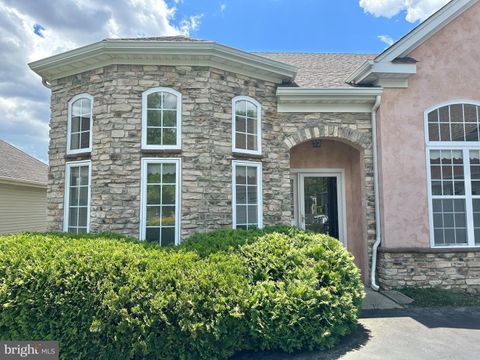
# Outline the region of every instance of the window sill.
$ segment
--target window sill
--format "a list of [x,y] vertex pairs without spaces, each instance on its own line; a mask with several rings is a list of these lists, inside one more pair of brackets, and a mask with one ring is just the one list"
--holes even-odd
[[182,149],[141,149],[141,153],[144,155],[161,154],[180,154],[182,153]]
[[250,158],[259,159],[263,159],[264,156],[261,154],[246,153],[242,152],[233,151],[232,154],[234,157],[239,158]]

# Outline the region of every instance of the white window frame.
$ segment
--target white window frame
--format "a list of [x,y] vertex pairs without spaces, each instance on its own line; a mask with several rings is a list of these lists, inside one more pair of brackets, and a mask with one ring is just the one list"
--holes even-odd
[[[237,96],[232,99],[232,152],[253,155],[262,155],[262,132],[261,134],[262,126],[262,108],[260,103],[256,100],[250,97],[246,96]],[[236,103],[240,101],[245,101],[249,102],[253,104],[257,107],[257,121],[256,125],[257,137],[257,150],[240,149],[236,147]]]
[[141,187],[140,210],[140,220],[139,239],[145,242],[146,234],[146,220],[147,198],[146,200],[147,192],[146,188],[147,182],[147,164],[176,164],[176,186],[175,190],[176,204],[175,215],[176,219],[175,230],[175,245],[179,245],[181,242],[180,230],[181,232],[181,186],[182,182],[181,169],[182,169],[181,162],[181,158],[168,158],[149,157],[145,158],[142,158],[141,165]]
[[263,184],[262,163],[253,161],[233,160],[232,163],[232,226],[235,230],[237,228],[236,209],[237,204],[236,195],[236,170],[237,166],[241,166],[254,167],[257,169],[257,210],[258,228],[263,228]]
[[[450,249],[459,248],[479,248],[480,245],[475,244],[473,214],[473,205],[472,200],[475,198],[480,198],[480,196],[472,196],[471,190],[470,157],[470,150],[480,150],[480,141],[429,141],[428,117],[429,113],[443,107],[452,105],[461,104],[480,106],[480,101],[468,99],[456,99],[438,104],[428,109],[424,112],[424,121],[425,151],[427,182],[428,207],[430,246],[433,248],[446,248]],[[463,245],[458,244],[448,245],[436,245],[434,235],[433,208],[433,198],[431,186],[430,150],[462,150],[463,159],[465,194],[465,203],[467,234],[467,244]],[[458,199],[460,196],[439,195],[434,197],[440,199]],[[480,115],[477,108],[477,122],[480,122]]]
[[[82,93],[71,98],[68,104],[68,109],[67,132],[67,154],[70,155],[82,153],[88,153],[92,151],[92,145],[93,111],[94,97],[87,93]],[[71,134],[72,112],[72,107],[73,103],[80,99],[84,98],[89,99],[90,101],[90,115],[89,138],[89,147],[87,148],[75,149],[71,149]]]
[[[146,90],[142,94],[142,133],[141,137],[142,149],[159,150],[181,150],[181,133],[182,125],[181,127],[182,111],[182,94],[174,89],[165,87],[157,87]],[[166,92],[176,96],[177,100],[176,125],[176,145],[157,145],[147,144],[147,112],[148,104],[147,99],[149,95],[157,92]]]
[[90,231],[90,219],[91,197],[92,178],[91,173],[91,160],[85,160],[81,161],[76,161],[66,162],[65,167],[65,175],[64,182],[65,186],[64,193],[64,210],[63,231],[68,233],[69,223],[69,210],[70,206],[69,202],[70,196],[70,175],[72,167],[77,167],[88,166],[88,188],[87,211],[87,233],[91,232]]

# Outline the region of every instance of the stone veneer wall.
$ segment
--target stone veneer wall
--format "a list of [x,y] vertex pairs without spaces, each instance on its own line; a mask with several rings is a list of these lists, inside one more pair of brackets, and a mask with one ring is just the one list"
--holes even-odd
[[[134,236],[139,235],[140,181],[141,157],[182,157],[182,236],[219,227],[231,227],[231,160],[244,159],[263,162],[264,224],[290,223],[291,215],[289,150],[296,144],[312,138],[334,138],[351,143],[362,151],[364,160],[365,192],[359,196],[364,196],[369,243],[375,238],[373,179],[370,113],[319,113],[315,114],[289,113],[278,114],[276,110],[276,84],[208,67],[176,66],[113,65],[60,79],[52,82],[50,146],[49,151],[50,170],[48,192],[48,222],[50,230],[62,230],[63,221],[64,179],[65,162],[86,159],[92,160],[92,177],[90,227],[91,231],[112,231]],[[141,151],[141,95],[144,90],[157,86],[170,87],[182,93],[182,151]],[[254,97],[262,106],[262,156],[237,156],[231,152],[231,99],[239,94]],[[90,155],[66,156],[67,105],[72,96],[87,92],[94,97],[92,151]],[[363,239],[352,239],[349,241],[366,241]]]
[[480,292],[480,251],[473,249],[462,249],[458,250],[446,249],[379,249],[378,279],[381,287],[387,289],[407,287],[434,287],[468,289],[473,292]]

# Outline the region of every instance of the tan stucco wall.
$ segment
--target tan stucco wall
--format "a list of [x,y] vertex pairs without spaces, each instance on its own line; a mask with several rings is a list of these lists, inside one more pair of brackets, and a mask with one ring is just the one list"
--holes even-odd
[[383,247],[429,247],[428,208],[424,131],[424,111],[433,106],[454,99],[480,100],[480,66],[478,62],[480,58],[480,4],[476,4],[414,51],[409,55],[417,60],[417,74],[410,78],[408,89],[385,89],[379,114],[379,140],[381,168],[381,195],[382,201]]
[[48,189],[28,186],[20,186],[0,183],[0,234],[5,234],[26,231],[46,231],[47,196],[46,193]]
[[292,148],[290,152],[290,165],[292,169],[345,169],[345,193],[347,226],[347,248],[354,255],[357,266],[362,270],[362,275],[366,276],[367,251],[366,246],[366,230],[364,218],[364,208],[362,205],[362,189],[361,152],[353,147],[339,141],[331,140],[321,140],[321,147],[313,147],[311,141],[307,141]]

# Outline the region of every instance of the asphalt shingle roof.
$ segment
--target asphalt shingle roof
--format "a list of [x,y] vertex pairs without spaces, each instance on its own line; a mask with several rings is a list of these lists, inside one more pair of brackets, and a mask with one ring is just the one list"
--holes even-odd
[[48,179],[48,166],[42,162],[34,158],[22,151],[2,140],[0,140],[0,178],[4,177],[14,179],[41,183],[46,184]]
[[296,66],[298,71],[294,82],[300,87],[313,88],[323,88],[352,87],[344,81],[352,72],[366,61],[375,58],[376,54],[358,54],[336,53],[314,53],[280,52],[256,52],[255,54]]

